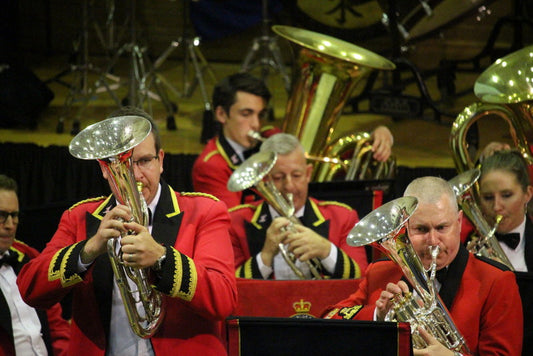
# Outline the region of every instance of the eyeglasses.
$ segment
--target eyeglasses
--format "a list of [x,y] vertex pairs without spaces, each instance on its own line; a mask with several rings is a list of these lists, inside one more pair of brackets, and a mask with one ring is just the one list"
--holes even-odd
[[9,212],[0,210],[0,224],[4,224],[7,220],[9,216],[11,216],[13,224],[18,224],[19,220],[19,212],[17,211]]
[[154,156],[141,158],[141,159],[132,162],[136,165],[140,168],[143,169],[148,168],[153,160],[160,158],[156,155]]

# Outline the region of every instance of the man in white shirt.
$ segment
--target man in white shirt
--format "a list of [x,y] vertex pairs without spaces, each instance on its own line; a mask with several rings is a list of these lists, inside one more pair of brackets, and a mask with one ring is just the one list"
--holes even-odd
[[22,299],[16,283],[17,275],[23,264],[38,255],[38,251],[15,239],[17,229],[19,221],[19,207],[16,182],[11,178],[0,174],[0,354],[7,355],[61,355],[66,354],[70,333],[70,327],[67,321],[61,317],[61,307],[58,303],[47,311],[34,309],[26,304]]

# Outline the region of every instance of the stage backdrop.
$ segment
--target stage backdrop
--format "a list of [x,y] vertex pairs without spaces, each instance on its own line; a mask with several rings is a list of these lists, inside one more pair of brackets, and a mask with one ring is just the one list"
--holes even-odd
[[[61,212],[80,200],[109,194],[110,190],[107,182],[102,177],[97,161],[76,159],[69,154],[67,147],[59,146],[44,147],[33,144],[0,143],[0,173],[9,175],[18,182],[20,207],[23,215],[19,228],[18,237],[40,249],[49,240],[56,228]],[[192,179],[190,173],[197,154],[167,154],[165,156],[163,177],[176,191],[192,191]],[[391,190],[383,197],[384,201],[400,196],[409,182],[415,178],[427,175],[436,175],[448,180],[456,175],[455,169],[437,168],[418,168],[398,167],[398,174],[392,183]],[[338,189],[331,192],[341,199],[346,198],[346,203],[357,209],[352,196],[348,194],[338,194]],[[365,204],[373,200],[372,193],[371,196],[361,208],[361,218],[372,205]],[[320,194],[325,194],[321,187],[317,192],[321,190]]]

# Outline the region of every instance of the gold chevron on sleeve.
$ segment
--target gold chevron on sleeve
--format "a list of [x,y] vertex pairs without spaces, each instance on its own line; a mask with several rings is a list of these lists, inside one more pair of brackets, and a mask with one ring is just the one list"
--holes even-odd
[[343,267],[342,275],[342,279],[356,278],[360,278],[361,276],[361,271],[359,265],[343,251],[339,249],[341,251]]
[[236,273],[236,277],[241,278],[245,278],[249,279],[253,278],[253,274],[252,269],[253,258],[251,258],[247,260],[247,261],[237,268]]

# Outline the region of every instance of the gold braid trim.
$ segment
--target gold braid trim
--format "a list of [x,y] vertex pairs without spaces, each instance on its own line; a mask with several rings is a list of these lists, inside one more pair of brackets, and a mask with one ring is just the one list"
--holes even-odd
[[213,156],[218,153],[220,153],[216,150],[212,150],[214,151],[211,151],[205,156],[203,161],[206,162]]
[[173,282],[172,288],[170,292],[170,297],[178,297],[186,301],[191,301],[196,291],[198,279],[197,275],[197,271],[193,260],[187,256],[179,252],[175,249],[171,247],[175,263]]
[[253,258],[251,258],[247,260],[247,261],[237,268],[236,273],[236,277],[242,278],[246,278],[250,279],[253,278],[252,266]]
[[[339,248],[340,251],[342,255],[343,263],[343,268],[342,279],[359,278],[361,277],[361,271],[359,266],[357,262],[348,256],[343,250]],[[353,275],[351,274],[352,268],[353,265]]]
[[[17,256],[17,260],[19,263],[22,262],[23,258],[24,258],[25,254],[21,251],[12,246],[11,245],[10,250],[13,251]],[[20,241],[15,239],[17,242],[27,246],[29,246]]]
[[57,279],[61,279],[61,283],[62,287],[69,287],[82,281],[82,279],[77,273],[73,273],[69,277],[65,277],[68,275],[67,270],[67,263],[69,259],[72,252],[80,242],[66,247],[62,249],[55,253],[49,265],[48,274],[48,280],[53,281]]
[[213,195],[207,193],[197,192],[181,192],[180,194],[183,196],[200,196],[210,198],[215,201],[219,201],[219,199]]
[[80,201],[71,206],[68,210],[71,210],[80,205],[84,203],[98,201],[106,198],[106,196],[101,196],[99,197],[91,198]]
[[229,207],[228,212],[232,213],[231,212],[247,208],[249,208],[255,211],[257,208],[257,206],[253,204],[240,204],[242,205],[238,205],[230,208]]

